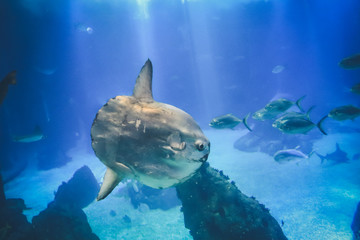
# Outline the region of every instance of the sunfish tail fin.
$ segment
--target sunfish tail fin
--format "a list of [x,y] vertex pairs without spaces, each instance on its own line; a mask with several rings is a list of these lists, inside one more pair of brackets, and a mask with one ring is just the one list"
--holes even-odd
[[321,132],[325,135],[327,135],[327,134],[324,130],[322,126],[322,125],[324,121],[328,116],[327,115],[323,117],[317,124],[317,126]]
[[152,90],[152,82],[153,68],[150,59],[148,59],[142,68],[136,80],[136,83],[133,92],[133,97],[134,97],[143,101],[147,101],[149,102],[153,101]]
[[103,199],[107,197],[112,191],[119,183],[122,179],[115,171],[109,168],[107,168],[104,178],[104,179],[99,192],[96,200],[98,201]]
[[252,130],[249,126],[247,122],[248,119],[250,115],[250,113],[248,113],[243,120],[243,122],[246,128],[251,132]]
[[301,112],[305,112],[301,105],[300,104],[302,100],[307,96],[305,95],[303,96],[296,101],[295,103]]

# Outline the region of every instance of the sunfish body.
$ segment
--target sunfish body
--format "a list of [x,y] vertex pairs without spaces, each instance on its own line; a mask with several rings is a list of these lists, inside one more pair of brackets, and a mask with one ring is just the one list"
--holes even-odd
[[298,160],[305,159],[309,158],[312,154],[311,152],[309,155],[309,156],[300,151],[295,148],[296,149],[291,149],[281,150],[275,153],[274,156],[275,161],[281,164],[284,163]]
[[0,83],[0,104],[2,104],[7,94],[8,90],[8,86],[11,85],[15,85],[17,83],[16,78],[16,71],[11,71],[13,72],[8,73],[3,79]]
[[43,132],[39,126],[36,126],[31,134],[24,135],[18,136],[14,136],[13,139],[14,142],[28,143],[35,142],[39,141],[45,138]]
[[91,130],[92,146],[97,157],[107,166],[107,170],[97,200],[105,198],[117,185],[122,179],[127,178],[135,179],[148,186],[159,189],[174,186],[190,178],[202,164],[206,161],[210,151],[210,143],[198,125],[190,115],[173,106],[155,101],[152,96],[152,65],[149,59],[141,70],[136,82],[132,96],[118,96],[109,100],[98,112],[93,123]]

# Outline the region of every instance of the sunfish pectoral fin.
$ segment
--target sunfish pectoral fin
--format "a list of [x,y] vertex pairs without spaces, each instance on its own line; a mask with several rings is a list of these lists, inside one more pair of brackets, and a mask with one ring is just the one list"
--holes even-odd
[[104,179],[97,197],[97,201],[104,199],[105,197],[109,195],[112,191],[118,184],[122,179],[123,178],[113,170],[111,168],[107,168],[104,178]]
[[142,68],[136,80],[136,83],[133,92],[133,97],[134,97],[143,101],[153,101],[152,90],[152,78],[153,70],[151,61],[148,59]]

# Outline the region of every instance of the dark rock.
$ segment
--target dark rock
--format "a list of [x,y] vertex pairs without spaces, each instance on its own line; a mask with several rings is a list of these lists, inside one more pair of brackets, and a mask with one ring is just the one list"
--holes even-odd
[[142,184],[138,183],[135,190],[131,183],[127,183],[128,194],[134,207],[134,208],[138,208],[142,203],[147,205],[151,209],[158,209],[167,210],[176,206],[182,205],[177,196],[175,188],[159,189],[155,189]]
[[35,240],[33,229],[31,225],[27,220],[24,214],[22,214],[22,210],[27,209],[24,203],[24,199],[7,199],[6,201],[1,174],[0,177],[0,240]]
[[57,205],[72,206],[76,208],[83,208],[87,206],[94,201],[100,188],[98,183],[95,177],[91,171],[87,166],[83,166],[83,167],[79,169],[75,172],[73,176],[67,183],[63,182],[59,188],[55,195],[55,200],[54,200]]
[[178,195],[182,202],[182,210],[184,214],[185,227],[190,229],[190,233],[195,240],[236,240],[283,240],[287,239],[283,233],[281,228],[275,219],[269,214],[269,210],[253,198],[250,198],[241,193],[234,184],[229,183],[229,181],[216,170],[212,168],[206,162],[191,179],[176,187]]
[[6,207],[12,209],[18,213],[22,213],[25,210],[32,209],[27,207],[26,206],[24,200],[20,198],[11,198],[6,200]]
[[27,220],[24,214],[18,212],[17,209],[13,209],[5,207],[1,209],[0,210],[0,239],[3,240],[31,240],[36,239],[34,233],[32,226]]
[[360,201],[357,206],[356,213],[355,211],[354,217],[352,222],[351,227],[352,230],[354,235],[354,239],[358,240],[359,238],[360,240]]
[[82,209],[93,202],[99,190],[99,185],[91,171],[86,165],[76,171],[71,179],[66,183],[62,183],[55,195],[54,201],[48,204],[48,207],[37,216],[33,217],[32,222],[36,237],[39,240],[76,240],[97,240],[99,239],[92,231],[85,214]]
[[4,187],[3,183],[2,176],[0,173],[0,209],[5,206],[5,198],[6,200],[5,195]]
[[266,153],[272,156],[278,151],[284,149],[291,149],[300,146],[300,150],[305,153],[310,153],[312,150],[313,142],[321,137],[321,133],[317,132],[313,130],[307,134],[287,134],[283,133],[279,130],[271,126],[272,122],[266,121],[268,122],[258,122],[252,131],[241,137],[234,143],[234,147],[240,151],[249,152],[261,152]]
[[49,240],[47,239],[56,240],[99,240],[99,238],[93,233],[89,224],[86,216],[82,209],[78,207],[67,207],[63,205],[57,205],[54,201],[48,205],[48,208],[43,211],[37,216],[32,219],[32,222],[35,232],[36,239],[41,240]]

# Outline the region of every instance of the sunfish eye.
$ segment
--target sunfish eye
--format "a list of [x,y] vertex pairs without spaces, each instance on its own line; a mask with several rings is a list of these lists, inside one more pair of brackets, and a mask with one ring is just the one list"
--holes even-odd
[[203,151],[205,148],[205,146],[202,141],[199,140],[195,142],[196,147],[199,151]]

